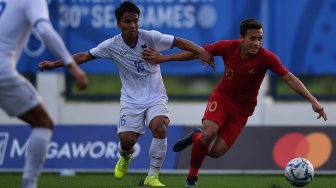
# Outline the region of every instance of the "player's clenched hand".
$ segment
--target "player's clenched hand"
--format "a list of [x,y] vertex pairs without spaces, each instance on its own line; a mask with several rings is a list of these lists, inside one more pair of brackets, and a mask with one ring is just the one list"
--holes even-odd
[[80,69],[76,63],[72,63],[67,66],[67,67],[72,76],[74,77],[77,87],[79,90],[83,90],[87,88],[88,84],[88,79],[86,74]]
[[43,72],[45,70],[51,70],[55,68],[54,65],[54,63],[50,61],[42,61],[38,66],[40,71]]
[[320,119],[322,116],[325,122],[327,119],[327,115],[324,110],[323,106],[319,103],[314,103],[313,102],[312,107],[314,111],[315,112],[319,114],[320,115],[316,118],[319,119]]
[[156,51],[150,48],[144,48],[142,54],[142,58],[149,62],[149,63],[154,64],[159,64],[163,62],[162,57],[163,55],[158,51]]

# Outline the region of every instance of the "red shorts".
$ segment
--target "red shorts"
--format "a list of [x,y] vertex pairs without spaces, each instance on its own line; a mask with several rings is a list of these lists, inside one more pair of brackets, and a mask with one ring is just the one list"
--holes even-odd
[[240,112],[237,106],[236,106],[229,101],[221,97],[217,97],[211,96],[208,101],[208,102],[202,121],[207,120],[211,120],[217,123],[219,127],[218,135],[221,136],[229,148],[232,146],[240,134],[242,129],[246,125],[249,115]]

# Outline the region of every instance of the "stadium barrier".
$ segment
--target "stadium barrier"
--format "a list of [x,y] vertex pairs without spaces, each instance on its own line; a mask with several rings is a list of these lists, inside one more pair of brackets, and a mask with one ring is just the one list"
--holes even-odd
[[[290,159],[297,157],[303,157],[309,159],[314,166],[317,173],[336,174],[336,163],[334,159],[336,155],[334,143],[336,143],[336,138],[332,135],[336,135],[336,129],[331,127],[323,127],[318,126],[314,127],[267,127],[246,127],[240,137],[230,151],[222,157],[214,159],[207,157],[202,167],[202,172],[233,173],[282,173],[285,166]],[[57,125],[54,132],[51,143],[49,145],[45,167],[45,171],[57,172],[66,169],[70,169],[81,172],[113,172],[116,163],[119,157],[117,150],[118,140],[115,125],[84,125]],[[16,125],[18,126],[9,125],[11,126],[0,126],[0,171],[4,172],[13,171],[20,171],[23,166],[30,129],[26,126]],[[191,147],[179,153],[173,153],[172,147],[176,141],[188,132],[192,128],[176,125],[168,128],[168,151],[163,167],[163,171],[170,172],[184,172],[189,166],[190,153]],[[130,166],[130,172],[147,171],[149,162],[148,152],[152,137],[147,129],[148,133],[140,137],[135,147],[134,159]]]

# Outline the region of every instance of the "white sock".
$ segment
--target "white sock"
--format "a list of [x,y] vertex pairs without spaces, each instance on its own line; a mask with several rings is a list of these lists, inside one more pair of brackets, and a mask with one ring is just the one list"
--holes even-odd
[[37,182],[37,180],[43,167],[49,142],[50,142],[52,134],[52,130],[45,128],[33,128],[30,135],[27,148],[27,154],[25,164],[23,171],[23,177],[22,175],[23,180],[28,180],[31,182]]
[[167,147],[167,138],[162,139],[154,138],[153,137],[149,151],[150,163],[150,171],[149,169],[148,177],[151,177],[154,173],[159,174],[160,170],[162,166],[166,155]]
[[120,141],[118,144],[118,151],[120,155],[121,156],[125,158],[127,161],[130,157],[130,155],[134,153],[134,146],[131,150],[127,151],[125,151],[121,148]]

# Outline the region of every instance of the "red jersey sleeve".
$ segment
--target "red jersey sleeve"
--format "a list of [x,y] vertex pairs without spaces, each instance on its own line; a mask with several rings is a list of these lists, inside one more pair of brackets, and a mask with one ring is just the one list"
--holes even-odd
[[265,49],[265,52],[267,56],[267,61],[269,64],[269,69],[276,74],[278,75],[276,76],[282,77],[288,73],[289,71],[281,62],[279,58],[273,53]]

